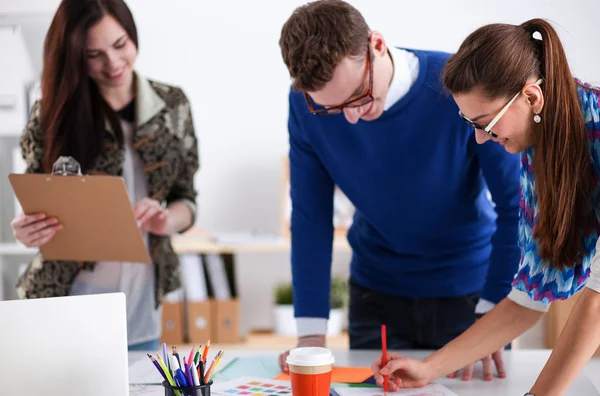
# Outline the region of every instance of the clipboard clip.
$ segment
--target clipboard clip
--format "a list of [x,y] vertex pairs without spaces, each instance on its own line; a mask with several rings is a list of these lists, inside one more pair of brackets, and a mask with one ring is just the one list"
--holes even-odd
[[60,156],[57,161],[53,164],[52,175],[77,176],[82,176],[80,163],[72,157],[68,156]]

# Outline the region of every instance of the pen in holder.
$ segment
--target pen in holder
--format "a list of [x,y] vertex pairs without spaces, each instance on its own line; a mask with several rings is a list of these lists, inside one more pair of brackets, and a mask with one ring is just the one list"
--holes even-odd
[[211,385],[214,383],[211,381],[207,384],[198,386],[178,387],[171,386],[167,381],[163,381],[162,384],[165,390],[165,396],[211,396]]

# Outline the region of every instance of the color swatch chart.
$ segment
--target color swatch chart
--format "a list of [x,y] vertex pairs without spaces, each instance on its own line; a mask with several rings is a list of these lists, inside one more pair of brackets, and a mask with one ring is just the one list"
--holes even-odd
[[291,396],[292,393],[289,381],[281,381],[258,378],[247,377],[243,377],[227,382],[221,383],[217,386],[213,385],[211,392],[216,395],[235,396],[239,395],[248,396]]

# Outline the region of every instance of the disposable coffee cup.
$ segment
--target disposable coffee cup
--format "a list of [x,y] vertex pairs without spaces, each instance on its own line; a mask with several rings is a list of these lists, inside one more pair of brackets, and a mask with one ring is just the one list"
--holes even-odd
[[309,347],[292,349],[286,360],[289,367],[292,390],[292,395],[297,396],[330,396],[330,391],[332,366],[334,362],[334,358],[332,353],[328,348]]

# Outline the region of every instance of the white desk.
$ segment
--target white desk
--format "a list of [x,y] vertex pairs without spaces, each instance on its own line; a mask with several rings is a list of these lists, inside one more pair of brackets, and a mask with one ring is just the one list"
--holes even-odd
[[[549,351],[516,350],[505,352],[505,362],[507,370],[507,378],[502,380],[496,378],[491,382],[482,382],[482,370],[480,364],[476,368],[473,381],[464,382],[459,379],[443,379],[436,381],[444,385],[453,391],[459,396],[522,396],[530,389],[550,354]],[[600,395],[600,359],[592,359],[586,367],[585,372],[578,378],[569,391],[568,396],[585,396]],[[334,351],[337,366],[369,366],[380,353],[380,351]],[[228,355],[240,357],[249,356],[271,356],[276,357],[278,353],[271,351],[256,351],[246,350],[242,351],[228,350]],[[132,395],[156,396],[164,395],[164,391],[158,385],[155,394],[150,387],[132,393]],[[400,352],[411,357],[418,358],[426,356],[429,352],[423,351],[405,351]],[[143,352],[130,353],[130,365],[142,358],[148,359]]]
[[[210,239],[203,235],[191,232],[181,235],[177,235],[172,238],[172,244],[177,254],[194,253],[202,254],[219,253],[233,254],[246,253],[288,253],[291,248],[291,243],[290,238],[273,236],[253,236],[249,233],[247,236],[231,237],[224,235],[222,239]],[[343,235],[336,235],[333,242],[333,251],[351,252],[351,248],[345,236]]]

